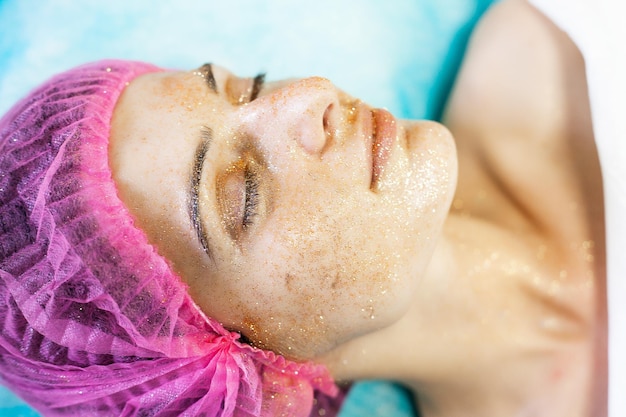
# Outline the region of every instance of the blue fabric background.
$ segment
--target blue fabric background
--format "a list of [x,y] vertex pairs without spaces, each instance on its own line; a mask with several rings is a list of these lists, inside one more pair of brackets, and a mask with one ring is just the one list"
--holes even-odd
[[[149,61],[167,67],[189,69],[209,61],[226,66],[241,75],[252,75],[265,70],[269,79],[318,75],[331,79],[337,86],[377,107],[385,107],[401,117],[438,119],[462,57],[468,36],[476,21],[494,0],[352,0],[342,1],[324,0],[306,1],[272,0],[268,1],[240,0],[217,1],[89,0],[78,2],[70,0],[0,0],[0,114],[6,112],[13,103],[51,75],[84,62],[105,58],[123,58]],[[414,417],[411,399],[406,390],[392,383],[373,381],[355,384],[340,417]],[[0,385],[0,417],[25,417],[39,415]],[[419,345],[405,348],[419,349]]]

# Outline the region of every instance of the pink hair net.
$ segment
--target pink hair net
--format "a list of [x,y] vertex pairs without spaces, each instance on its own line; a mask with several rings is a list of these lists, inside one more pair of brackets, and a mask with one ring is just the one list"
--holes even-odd
[[187,288],[138,228],[118,197],[108,164],[107,151],[110,121],[114,105],[125,86],[136,76],[161,69],[145,63],[121,61],[101,61],[61,73],[30,94],[0,119],[0,380],[46,416],[282,416],[335,415],[342,396],[324,367],[308,363],[297,363],[241,342],[238,334],[226,330],[216,321],[205,316],[189,296]]

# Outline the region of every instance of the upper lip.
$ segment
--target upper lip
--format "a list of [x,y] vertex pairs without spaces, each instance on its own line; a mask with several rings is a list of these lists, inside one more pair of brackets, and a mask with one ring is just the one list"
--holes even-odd
[[363,130],[362,134],[363,136],[365,148],[366,166],[369,167],[368,171],[370,175],[370,189],[373,185],[374,181],[374,157],[373,150],[375,138],[375,129],[372,111],[373,110],[361,102],[359,108],[359,116]]
[[376,190],[380,179],[390,155],[391,150],[397,134],[396,120],[391,113],[386,110],[377,108],[372,108],[359,101],[355,106],[357,122],[360,128],[360,134],[363,139],[365,150],[365,163],[368,168],[370,176],[370,190]]
[[370,117],[371,145],[370,149],[371,157],[371,181],[370,188],[375,189],[387,163],[393,142],[396,136],[396,122],[394,117],[387,110],[381,109],[369,109]]

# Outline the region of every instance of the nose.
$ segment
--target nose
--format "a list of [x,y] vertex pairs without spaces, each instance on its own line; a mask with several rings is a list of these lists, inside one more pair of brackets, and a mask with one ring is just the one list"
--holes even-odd
[[321,155],[332,141],[335,141],[340,121],[340,105],[337,91],[329,80],[318,77],[313,77],[300,80],[261,96],[241,109],[240,122],[262,143],[259,145],[269,150],[292,150],[291,144],[296,143],[299,149],[310,155]]

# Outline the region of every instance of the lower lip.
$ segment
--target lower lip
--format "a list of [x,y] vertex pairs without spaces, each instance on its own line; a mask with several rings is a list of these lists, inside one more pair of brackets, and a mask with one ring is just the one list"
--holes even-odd
[[371,186],[375,187],[382,174],[390,155],[391,149],[397,135],[397,125],[394,116],[386,110],[382,109],[373,109],[372,114],[374,127],[373,132],[372,155],[372,182]]

